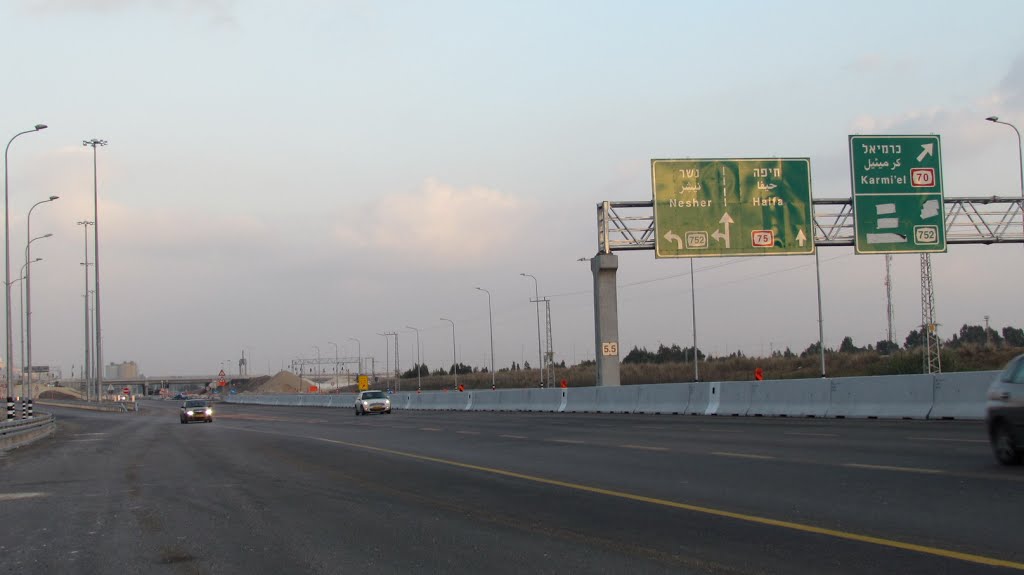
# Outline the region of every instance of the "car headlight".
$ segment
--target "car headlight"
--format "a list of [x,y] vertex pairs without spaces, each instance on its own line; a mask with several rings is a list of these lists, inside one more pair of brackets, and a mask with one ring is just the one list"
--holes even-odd
[[369,407],[369,402],[367,401],[363,401],[362,403],[363,407]]
[[189,417],[190,416],[194,415],[194,411],[192,410],[187,410],[186,413]]
[[390,406],[390,401],[389,399],[385,399],[385,404],[386,406]]
[[212,415],[213,411],[212,412],[212,408],[207,408],[205,412],[207,416],[208,415]]

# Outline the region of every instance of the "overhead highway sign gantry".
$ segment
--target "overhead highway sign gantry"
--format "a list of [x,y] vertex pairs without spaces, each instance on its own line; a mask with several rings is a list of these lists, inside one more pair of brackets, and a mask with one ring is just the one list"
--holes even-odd
[[809,158],[757,158],[750,159],[652,159],[652,178],[655,231],[655,255],[659,258],[682,258],[724,256],[814,254],[810,166]]
[[946,252],[940,141],[939,135],[850,135],[849,139],[855,231],[855,246],[857,254]]

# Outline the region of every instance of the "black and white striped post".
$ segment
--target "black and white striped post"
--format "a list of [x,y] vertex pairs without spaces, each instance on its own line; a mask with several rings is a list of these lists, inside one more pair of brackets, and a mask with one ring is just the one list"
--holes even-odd
[[34,417],[33,410],[33,400],[28,398],[27,403],[27,416],[28,418],[32,418]]
[[7,400],[7,413],[6,418],[9,420],[13,420],[15,417],[15,409],[14,398],[8,395]]
[[20,399],[21,413],[21,419],[26,419],[27,415],[27,407],[26,400],[23,398]]

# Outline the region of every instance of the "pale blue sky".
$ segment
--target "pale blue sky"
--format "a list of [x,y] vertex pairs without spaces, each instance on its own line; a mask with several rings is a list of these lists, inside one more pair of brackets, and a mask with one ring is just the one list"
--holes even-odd
[[[19,139],[11,150],[12,275],[21,267],[27,207],[52,193],[63,198],[34,212],[32,230],[55,235],[32,245],[44,262],[33,268],[34,360],[70,369],[82,363],[82,230],[74,222],[91,216],[91,156],[80,140],[95,137],[111,141],[100,153],[103,323],[106,361],[136,360],[147,375],[211,372],[249,346],[259,372],[342,343],[342,355],[354,356],[353,336],[362,340],[363,353],[384,360],[382,330],[402,330],[403,370],[411,366],[413,336],[404,325],[423,327],[423,359],[431,368],[450,362],[450,331],[442,316],[458,322],[460,362],[487,365],[487,298],[472,287],[487,286],[494,293],[496,364],[536,360],[536,327],[527,272],[538,276],[542,294],[551,294],[556,357],[570,362],[594,355],[589,267],[575,260],[596,251],[595,204],[603,200],[649,200],[651,157],[811,157],[815,197],[849,197],[847,135],[855,133],[940,133],[947,196],[1018,195],[1017,149],[1012,130],[982,120],[993,113],[1024,127],[1024,4],[1015,1],[945,2],[269,2],[217,0],[10,0],[0,4],[0,36],[5,57],[0,132],[6,138],[41,121],[51,128]],[[700,272],[723,261],[697,261],[699,345],[710,353],[804,347],[817,338],[813,258],[748,259]],[[964,323],[1024,326],[1019,298],[1021,246],[969,246],[935,258],[938,311],[945,338]],[[652,251],[620,254],[620,345],[691,344],[687,261],[655,261]],[[835,347],[845,334],[863,346],[885,337],[881,257],[853,256],[850,248],[824,248],[826,345]],[[917,257],[900,256],[895,279],[898,340],[920,321]]]

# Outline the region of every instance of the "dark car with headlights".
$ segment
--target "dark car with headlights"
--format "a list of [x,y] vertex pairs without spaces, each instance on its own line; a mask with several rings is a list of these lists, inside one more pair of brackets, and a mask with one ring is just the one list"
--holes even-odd
[[213,422],[213,410],[208,401],[204,400],[185,400],[181,406],[180,419],[180,423],[185,424],[194,421]]
[[996,460],[1005,465],[1016,465],[1024,462],[1024,355],[1020,355],[1011,360],[988,389],[986,409],[986,419],[988,434]]
[[390,414],[392,409],[390,400],[384,392],[377,390],[361,391],[356,397],[355,402],[355,414],[358,416],[373,413]]

